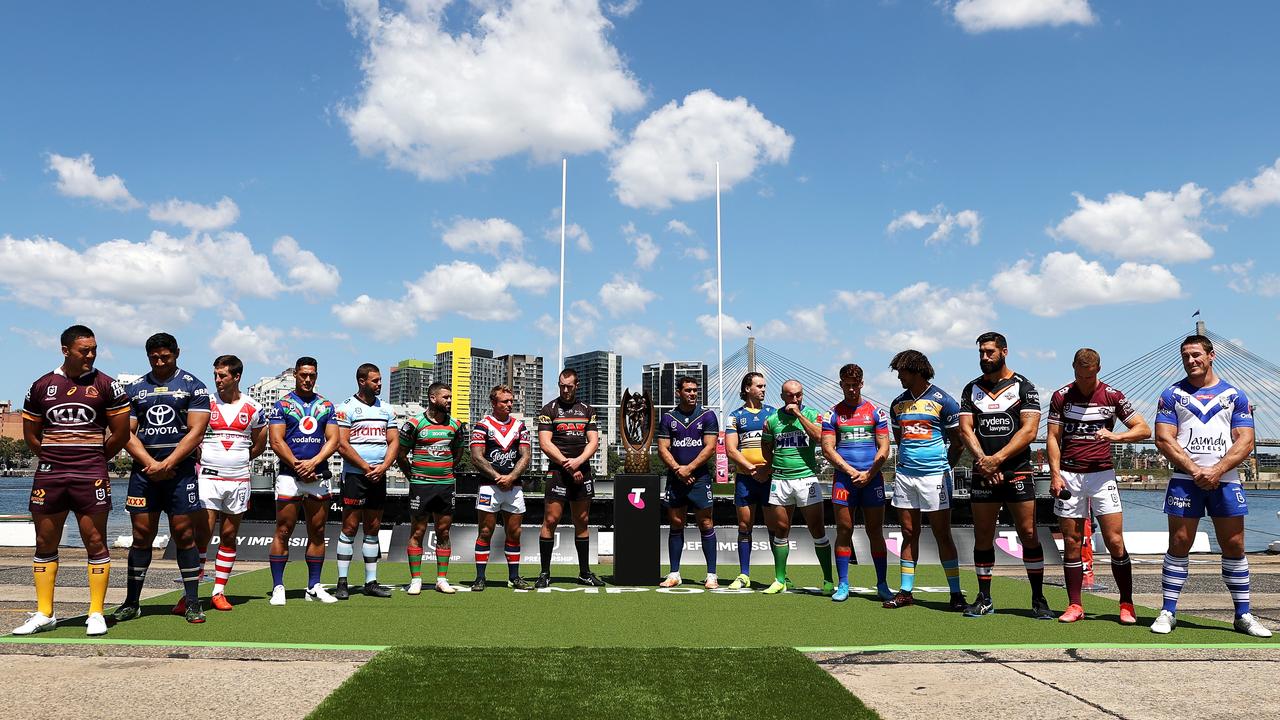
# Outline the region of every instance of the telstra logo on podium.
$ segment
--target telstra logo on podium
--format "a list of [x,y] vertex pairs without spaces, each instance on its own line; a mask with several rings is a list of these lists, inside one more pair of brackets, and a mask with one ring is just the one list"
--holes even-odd
[[643,497],[645,488],[632,488],[628,494],[628,499],[632,506],[638,509],[644,509],[646,506]]

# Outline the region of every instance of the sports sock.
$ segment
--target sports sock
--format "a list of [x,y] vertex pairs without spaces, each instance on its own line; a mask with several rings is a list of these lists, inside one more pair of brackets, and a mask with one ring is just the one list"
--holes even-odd
[[90,614],[103,612],[110,571],[110,553],[104,549],[100,556],[88,558],[87,568],[90,597],[88,612]]
[[153,550],[151,546],[141,547],[130,547],[127,558],[127,581],[125,605],[138,605],[140,601],[140,596],[149,566],[152,560]]
[[1127,552],[1122,556],[1111,558],[1112,573],[1117,585],[1120,602],[1132,604],[1133,600],[1132,593],[1132,568],[1130,558]]
[[850,562],[852,554],[852,548],[848,547],[837,547],[835,550],[835,561],[838,579],[841,584],[848,584],[848,575]]
[[273,586],[283,586],[284,571],[289,559],[289,554],[278,555],[270,554],[269,560],[273,581]]
[[176,551],[175,556],[183,583],[185,597],[188,603],[198,603],[199,595],[200,570],[199,561],[199,554],[196,548],[193,546],[185,549],[179,547]]
[[1069,561],[1064,559],[1063,570],[1065,583],[1067,591],[1069,603],[1075,605],[1081,605],[1081,591],[1083,580],[1083,564],[1082,560]]
[[336,550],[336,556],[339,581],[346,580],[348,576],[349,569],[354,553],[354,538],[348,535],[344,532],[340,532]]
[[521,559],[521,549],[519,544],[504,544],[504,550],[508,566],[509,576],[509,580],[515,580],[519,575],[519,570]]
[[1231,558],[1223,556],[1221,560],[1221,572],[1224,582],[1229,590],[1234,604],[1236,618],[1250,612],[1250,572],[1247,557]]
[[550,575],[551,560],[555,542],[553,538],[543,538],[539,537],[540,570],[542,574]]
[[1044,556],[1043,547],[1038,543],[1033,547],[1023,546],[1024,567],[1031,587],[1032,599],[1043,597]]
[[411,578],[421,578],[421,569],[423,554],[423,549],[418,546],[407,546],[407,557]]
[[702,551],[707,568],[708,574],[715,574],[717,569],[716,534],[714,528],[702,531],[701,538]]
[[1176,614],[1176,608],[1180,593],[1189,575],[1189,561],[1187,557],[1176,557],[1166,552],[1163,561],[1162,570],[1163,610]]
[[775,579],[777,583],[785,583],[787,565],[787,561],[789,553],[789,540],[785,538],[779,538],[774,535],[771,539],[771,547],[774,558],[775,572]]
[[215,581],[212,593],[217,594],[223,593],[230,574],[234,565],[236,554],[236,548],[230,548],[220,545],[215,558]]
[[447,578],[448,571],[451,558],[451,545],[437,545],[435,552],[437,575],[437,580]]
[[991,597],[990,591],[992,572],[995,560],[995,547],[983,550],[975,548],[973,553],[976,573],[979,587],[979,593],[989,598]]
[[584,575],[590,572],[589,553],[589,538],[579,538],[575,537],[575,548],[579,564],[580,575]]
[[741,575],[750,575],[750,560],[752,548],[751,534],[738,534],[737,547]]
[[37,611],[48,617],[53,617],[54,596],[59,555],[55,553],[49,556],[34,556],[33,561],[33,575],[37,598]]
[[814,539],[814,548],[826,582],[831,582],[833,578],[832,568],[831,544],[828,537],[824,535],[823,537]]
[[207,550],[204,548],[197,548],[198,552],[199,579],[203,580],[205,573],[207,558]]
[[362,557],[364,565],[365,579],[365,583],[376,582],[377,578],[377,567],[380,556],[380,549],[379,538],[375,535],[370,535],[366,534],[363,539],[362,546]]
[[682,557],[682,553],[684,542],[683,533],[683,529],[679,529],[671,528],[669,532],[668,541],[669,561],[671,572],[679,572]]
[[490,549],[490,541],[477,539],[474,548],[474,559],[476,570],[476,575],[478,579],[485,579]]
[[949,587],[949,591],[953,594],[957,594],[961,592],[960,578],[959,573],[959,561],[957,557],[950,560],[944,560],[941,562]]
[[900,591],[910,593],[914,591],[914,582],[916,563],[917,562],[900,558]]
[[872,558],[877,580],[877,587],[887,587],[887,552],[878,552],[872,551]]
[[308,579],[307,588],[309,589],[320,583],[322,570],[324,561],[324,554],[316,555],[305,554],[304,556],[308,571]]

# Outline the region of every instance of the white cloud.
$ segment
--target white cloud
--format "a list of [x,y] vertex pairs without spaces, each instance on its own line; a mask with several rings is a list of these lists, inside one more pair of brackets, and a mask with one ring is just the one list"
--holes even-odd
[[60,342],[59,338],[53,335],[43,332],[26,328],[11,326],[8,328],[12,333],[22,336],[33,346],[39,349],[52,351],[56,351],[60,349]]
[[1056,359],[1057,355],[1056,351],[1051,349],[1047,350],[1039,349],[1031,349],[1029,350],[1018,350],[1018,356],[1025,359],[1032,358],[1042,361],[1047,361]]
[[774,319],[767,322],[759,331],[760,337],[803,341],[826,342],[828,338],[825,315],[826,308],[823,304],[815,307],[805,307],[793,309],[787,313],[787,319]]
[[1205,190],[1189,182],[1175,192],[1149,191],[1141,198],[1122,193],[1112,193],[1102,202],[1091,200],[1079,193],[1075,194],[1079,208],[1048,232],[1057,239],[1067,238],[1095,252],[1102,252],[1126,260],[1150,259],[1166,262],[1181,262],[1203,260],[1213,255],[1213,249],[1198,233],[1206,225],[1200,218]]
[[224,320],[209,344],[210,349],[219,354],[234,354],[244,359],[266,364],[285,362],[280,342],[284,335],[282,330],[263,325],[253,326],[247,324],[243,326],[232,320]]
[[593,336],[601,316],[599,310],[592,304],[584,300],[576,300],[571,304],[566,316],[566,329],[571,341],[579,346]]
[[644,312],[646,305],[657,297],[655,293],[643,287],[633,280],[624,278],[620,275],[615,275],[612,279],[604,284],[599,291],[600,300],[611,316],[615,317]]
[[1105,305],[1134,302],[1158,302],[1179,297],[1182,289],[1178,281],[1164,266],[1156,264],[1146,265],[1130,262],[1122,264],[1111,274],[1098,262],[1085,260],[1075,253],[1051,252],[1041,260],[1038,272],[1034,271],[1030,260],[1022,260],[994,275],[989,285],[1001,300],[1043,317],[1054,317],[1071,310],[1094,305]]
[[[725,341],[748,338],[747,321],[741,321],[729,314],[722,314],[723,332]],[[706,335],[714,340],[718,337],[717,317],[713,314],[698,315],[696,321]]]
[[1253,272],[1255,264],[1253,258],[1241,263],[1223,264],[1213,265],[1211,269],[1216,273],[1224,275],[1228,278],[1227,287],[1239,293],[1246,294],[1254,294],[1265,297],[1271,297],[1280,295],[1280,275],[1273,273],[1265,273],[1256,277]]
[[976,289],[957,291],[932,285],[922,281],[906,287],[891,295],[868,291],[839,291],[836,299],[858,319],[879,326],[877,332],[866,339],[868,346],[894,352],[910,348],[927,353],[947,347],[965,347],[971,345],[977,336],[990,328],[996,318],[996,313],[986,293]]
[[619,0],[619,1],[606,3],[606,10],[612,15],[622,18],[630,16],[641,4],[641,0]]
[[1088,0],[957,0],[951,7],[952,15],[965,31],[973,34],[996,30],[1010,30],[1041,26],[1061,26],[1070,24],[1089,25],[1096,23],[1097,19],[1090,8]]
[[544,334],[550,337],[558,337],[558,325],[555,319],[548,314],[545,313],[538,317],[534,324],[535,329]]
[[926,245],[947,241],[953,230],[958,227],[965,230],[965,236],[969,245],[977,245],[980,241],[981,217],[976,211],[968,209],[955,213],[946,212],[945,206],[939,205],[927,214],[912,210],[894,219],[887,227],[887,232],[892,234],[904,228],[919,230],[931,225],[936,226],[935,230],[926,240]]
[[157,203],[150,206],[148,217],[154,221],[183,226],[193,231],[209,231],[221,229],[231,226],[239,219],[239,209],[235,202],[224,195],[215,205],[206,205],[174,199],[170,199],[163,203]]
[[794,140],[784,129],[772,123],[743,97],[727,100],[706,89],[688,94],[681,105],[673,101],[655,111],[635,127],[627,143],[612,152],[610,174],[618,198],[626,206],[641,208],[667,208],[674,202],[686,202],[712,196],[715,191],[715,163],[719,160],[722,189],[726,190],[752,176],[761,164],[784,163],[788,160]]
[[286,235],[279,238],[273,246],[273,255],[280,260],[286,269],[286,275],[290,281],[288,290],[300,292],[310,298],[335,294],[341,281],[340,273],[334,265],[322,262],[312,251],[302,249],[294,238]]
[[[356,146],[365,155],[384,155],[390,166],[414,172],[420,178],[441,179],[469,172],[486,171],[495,160],[528,152],[536,162],[546,162],[563,156],[603,150],[615,144],[614,114],[640,109],[645,96],[607,35],[611,26],[595,0],[488,0],[460,8],[447,0],[407,1],[402,13],[381,7],[371,0],[347,1],[353,34],[366,45],[362,60],[363,82],[356,104],[339,109]],[[467,26],[453,35],[445,26],[456,24],[457,18],[467,18]]]
[[702,281],[696,288],[703,293],[709,303],[717,303],[717,282],[715,274],[712,271],[708,270],[704,272]]
[[402,302],[373,298],[363,293],[350,303],[333,305],[332,311],[342,325],[362,331],[378,341],[390,342],[412,335],[416,330],[416,319],[410,309]]
[[77,198],[87,198],[123,210],[134,209],[142,206],[128,191],[123,180],[115,174],[103,177],[97,175],[93,157],[87,153],[74,158],[50,153],[48,157],[48,169],[56,173],[58,178],[56,187],[62,195]]
[[1280,204],[1280,158],[1272,166],[1261,168],[1254,178],[1237,183],[1226,190],[1218,197],[1218,201],[1241,214],[1253,213],[1266,206]]
[[609,335],[611,346],[616,352],[625,357],[633,358],[633,362],[644,362],[672,346],[670,339],[650,328],[634,324],[629,324],[616,327],[611,330]]
[[710,257],[708,250],[700,245],[692,245],[684,247],[683,251],[683,256],[703,262],[709,261]]
[[671,232],[674,232],[687,237],[691,237],[696,234],[689,226],[680,220],[672,219],[667,224],[666,229]]
[[511,287],[530,291],[536,294],[542,294],[559,283],[559,277],[555,272],[522,259],[503,261],[498,267],[496,271]]
[[507,247],[518,253],[523,249],[524,235],[518,227],[503,218],[474,219],[468,218],[457,218],[443,233],[442,240],[446,246],[456,251],[473,252],[482,252],[497,256]]
[[[573,241],[581,251],[589,252],[593,250],[593,244],[589,235],[581,226],[575,223],[568,223],[565,227],[565,234],[566,242]],[[560,239],[560,226],[546,229],[544,236],[548,241],[559,243]],[[557,208],[554,214],[555,219],[559,217],[559,209]]]
[[627,243],[634,246],[636,253],[635,266],[642,270],[650,270],[662,250],[648,233],[639,233],[632,222],[622,228]]

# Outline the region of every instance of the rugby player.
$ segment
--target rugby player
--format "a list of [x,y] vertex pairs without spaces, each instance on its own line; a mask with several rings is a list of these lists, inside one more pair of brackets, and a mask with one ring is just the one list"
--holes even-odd
[[399,429],[393,409],[380,401],[381,375],[378,366],[364,362],[356,370],[357,393],[337,407],[336,421],[339,439],[338,452],[344,460],[341,493],[343,507],[342,526],[337,545],[338,582],[333,595],[339,600],[349,599],[348,573],[354,552],[354,537],[362,523],[364,532],[361,548],[365,577],[362,594],[373,597],[389,598],[392,593],[377,582],[377,563],[380,556],[379,534],[386,497],[386,474],[396,461]]
[[1028,379],[1006,367],[1007,340],[997,332],[987,332],[976,338],[982,375],[966,385],[962,394],[959,420],[962,439],[974,457],[974,478],[971,494],[975,539],[974,558],[979,587],[978,597],[964,610],[965,617],[978,617],[993,613],[995,609],[990,590],[992,571],[995,560],[994,537],[998,515],[1002,506],[1009,510],[1022,546],[1024,566],[1031,586],[1032,612],[1037,619],[1050,620],[1055,617],[1042,593],[1044,556],[1035,525],[1035,490],[1030,445],[1035,438],[1041,413],[1038,391]]
[[837,528],[835,555],[839,584],[831,598],[840,603],[847,600],[849,593],[848,572],[853,552],[852,539],[855,509],[861,506],[877,579],[877,593],[884,602],[893,597],[886,580],[886,547],[882,531],[885,505],[884,481],[881,469],[889,454],[889,424],[885,412],[862,398],[863,370],[856,364],[846,364],[838,371],[844,400],[834,406],[822,423],[821,447],[823,454],[835,470],[831,497]]
[[819,484],[816,449],[820,441],[822,419],[818,411],[803,405],[803,385],[795,379],[784,382],[781,392],[782,407],[768,417],[762,435],[763,457],[772,469],[767,520],[773,535],[772,540],[776,580],[763,592],[776,595],[786,589],[786,565],[789,552],[789,536],[794,508],[799,506],[815,546],[815,552],[824,573],[823,595],[834,594],[830,542],[826,535],[823,514],[823,498]]
[[25,398],[22,412],[24,440],[37,459],[29,506],[36,530],[36,547],[33,559],[33,574],[38,609],[12,633],[17,636],[55,629],[54,600],[60,541],[68,512],[74,512],[88,559],[89,611],[86,623],[87,635],[98,636],[108,632],[103,610],[110,569],[110,556],[105,540],[107,516],[112,506],[107,461],[118,453],[129,439],[129,401],[120,384],[94,368],[98,346],[93,331],[82,325],[73,325],[61,333],[62,365],[33,382]]
[[540,448],[548,460],[548,481],[545,493],[545,512],[539,538],[541,572],[534,586],[539,589],[549,587],[551,582],[550,568],[556,529],[563,513],[565,504],[569,504],[575,532],[575,547],[579,563],[578,583],[598,587],[605,583],[592,572],[589,562],[589,535],[588,522],[591,499],[595,496],[590,461],[598,449],[598,430],[595,409],[576,398],[578,380],[576,371],[564,368],[558,376],[558,397],[540,409],[537,428]]
[[240,392],[239,383],[243,370],[242,360],[233,355],[221,355],[213,361],[216,394],[210,398],[210,420],[201,448],[199,491],[205,517],[192,515],[197,548],[203,551],[208,548],[220,515],[219,544],[215,558],[215,578],[211,598],[211,606],[222,612],[234,609],[225,594],[225,588],[236,558],[239,528],[243,514],[248,509],[251,489],[251,461],[263,453],[267,440],[267,413],[251,398]]
[[[1083,580],[1082,547],[1085,520],[1092,507],[1108,551],[1120,599],[1119,622],[1128,626],[1137,622],[1132,599],[1132,575],[1130,561],[1123,542],[1122,510],[1112,457],[1112,444],[1144,441],[1152,436],[1150,427],[1121,391],[1098,380],[1100,357],[1095,350],[1083,348],[1076,352],[1073,360],[1074,382],[1054,392],[1050,401],[1047,431],[1047,451],[1051,476],[1051,494],[1055,499],[1055,514],[1059,517],[1063,541],[1063,570],[1069,605],[1058,621],[1073,622],[1085,617],[1080,597]],[[1124,433],[1113,432],[1117,418],[1127,427]],[[1070,496],[1061,497],[1065,489]]]
[[888,366],[896,372],[904,391],[890,404],[891,423],[898,447],[892,504],[898,508],[903,536],[900,552],[900,590],[882,605],[891,609],[912,605],[915,571],[919,556],[919,540],[922,532],[921,514],[927,515],[951,594],[948,609],[952,611],[964,611],[966,604],[960,585],[958,556],[951,532],[952,469],[964,450],[959,431],[959,405],[950,395],[932,383],[934,370],[927,356],[914,349],[898,352]]
[[201,565],[193,526],[204,521],[196,467],[196,453],[204,438],[210,419],[210,400],[206,385],[176,365],[181,351],[174,336],[159,332],[146,340],[145,348],[151,371],[125,388],[131,403],[130,421],[132,436],[125,448],[133,458],[126,508],[131,514],[133,540],[128,557],[129,569],[125,602],[113,613],[117,623],[140,616],[140,596],[153,554],[152,545],[157,534],[160,514],[166,512],[185,594],[171,611],[192,623],[203,623],[205,618],[198,595]]
[[752,530],[757,514],[762,515],[768,502],[770,466],[765,462],[761,448],[761,438],[765,421],[777,409],[764,403],[766,388],[764,376],[758,372],[748,372],[743,377],[740,388],[740,397],[744,402],[743,406],[729,414],[726,422],[725,437],[726,453],[737,469],[735,480],[735,504],[738,526],[737,544],[740,573],[728,587],[734,590],[751,587],[750,572],[750,560],[752,548]]
[[663,503],[667,508],[670,525],[668,545],[671,570],[660,587],[674,587],[681,584],[680,566],[686,520],[686,508],[691,504],[701,535],[701,545],[708,572],[702,584],[708,589],[719,588],[716,572],[715,528],[712,516],[712,502],[711,471],[707,464],[715,453],[719,430],[715,412],[698,404],[700,386],[698,380],[685,375],[677,380],[679,405],[663,414],[657,430],[657,450],[659,458],[668,468]]
[[1246,394],[1217,376],[1213,366],[1215,354],[1211,340],[1203,335],[1190,335],[1181,343],[1180,354],[1186,377],[1162,392],[1157,409],[1155,436],[1158,450],[1171,462],[1173,470],[1166,493],[1165,508],[1169,525],[1169,546],[1162,566],[1163,606],[1150,630],[1165,635],[1176,627],[1176,604],[1188,574],[1188,556],[1201,516],[1210,516],[1222,551],[1221,574],[1235,605],[1235,629],[1250,636],[1269,637],[1273,634],[1253,617],[1250,610],[1250,571],[1244,548],[1244,516],[1248,513],[1247,500],[1236,469],[1254,449],[1254,420]]
[[446,580],[451,556],[450,531],[454,507],[455,474],[463,461],[462,451],[467,437],[464,424],[450,416],[452,395],[449,385],[437,382],[428,387],[428,409],[404,423],[399,432],[398,464],[410,484],[408,503],[411,516],[411,533],[407,548],[411,579],[407,592],[412,595],[420,594],[422,585],[421,570],[424,540],[429,522],[434,521],[436,568],[435,590],[445,594],[454,594],[457,590]]
[[289,560],[289,543],[301,512],[305,520],[308,541],[304,556],[309,571],[305,599],[329,603],[338,602],[320,583],[325,553],[324,527],[331,495],[331,473],[328,460],[338,447],[339,437],[335,408],[331,402],[314,391],[319,372],[317,361],[308,355],[295,361],[296,389],[274,404],[269,417],[269,444],[280,460],[276,484],[276,527],[269,558],[273,579],[273,587],[270,605],[285,605],[284,571]]
[[522,420],[511,416],[515,392],[509,387],[499,383],[489,394],[492,411],[472,428],[470,443],[472,462],[487,482],[480,487],[476,502],[478,517],[478,534],[475,549],[476,579],[471,586],[471,591],[484,591],[486,584],[486,571],[491,541],[499,513],[503,517],[505,555],[508,569],[508,588],[526,590],[530,586],[519,574],[521,554],[521,522],[526,509],[521,478],[531,463],[531,438],[527,427]]

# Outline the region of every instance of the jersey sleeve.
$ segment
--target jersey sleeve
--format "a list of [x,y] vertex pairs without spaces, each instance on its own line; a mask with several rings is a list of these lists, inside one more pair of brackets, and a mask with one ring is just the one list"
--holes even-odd
[[334,420],[337,426],[341,428],[351,428],[350,409],[347,402],[344,402],[335,406],[335,415]]
[[1039,392],[1032,382],[1024,377],[1020,384],[1021,388],[1020,409],[1020,413],[1041,413],[1041,404]]
[[775,425],[777,421],[777,414],[776,411],[767,417],[763,425],[761,437],[763,442],[767,442],[771,444],[775,444],[775,436],[776,434]]
[[660,439],[670,439],[672,436],[670,426],[673,421],[671,414],[667,412],[661,416],[656,433],[656,437]]
[[1122,391],[1117,388],[1110,388],[1112,395],[1112,404],[1115,410],[1115,416],[1127,425],[1128,421],[1132,418],[1136,411],[1132,404]]
[[487,429],[482,424],[478,423],[471,428],[470,437],[470,447],[485,447],[487,439]]
[[[955,399],[948,394],[942,392],[942,397],[940,401],[941,408],[940,419],[944,428],[950,429],[958,427],[959,423],[959,417],[963,414],[968,414],[972,415],[976,410],[970,401],[970,410],[966,412],[962,404],[958,403]],[[966,387],[965,399],[969,398],[970,394]]]
[[403,448],[412,448],[415,444],[418,425],[415,417],[405,421],[401,427],[399,432],[398,443]]
[[267,412],[260,407],[254,406],[254,412],[251,418],[249,427],[252,429],[256,429],[264,427],[268,424]]
[[978,413],[978,409],[974,404],[972,399],[974,384],[975,383],[971,382],[964,387],[958,409],[958,415],[974,415]]
[[835,435],[836,433],[835,421],[836,413],[834,409],[821,421],[821,434],[825,436],[828,435]]
[[211,413],[210,399],[207,387],[199,380],[193,379],[192,386],[192,393],[190,401],[188,405],[188,412],[200,412]]
[[1062,425],[1062,415],[1065,399],[1065,394],[1062,390],[1058,390],[1051,396],[1047,420],[1048,424],[1055,425]]
[[715,411],[712,410],[707,412],[707,417],[703,429],[703,434],[719,434],[719,422]]
[[1237,388],[1233,406],[1230,426],[1232,429],[1248,427],[1249,428],[1254,428],[1254,421],[1251,408],[1248,400],[1243,390]]
[[268,412],[268,423],[271,425],[284,425],[286,421],[284,410],[283,400],[274,403]]
[[739,421],[739,413],[735,411],[729,414],[726,419],[725,428],[726,437],[729,434],[736,434],[738,430],[737,426]]
[[[877,435],[888,435],[889,431],[889,424],[888,413],[882,408],[876,408],[876,427],[875,431]],[[826,426],[824,423],[824,433]]]
[[585,431],[592,431],[599,432],[596,410],[592,407],[587,405],[587,419]]
[[530,432],[526,424],[521,420],[517,420],[519,427],[519,444],[527,447],[532,445]]
[[1177,416],[1176,407],[1177,403],[1173,385],[1162,392],[1159,398],[1157,408],[1155,422],[1158,424],[1167,424],[1176,426],[1179,424]]
[[451,443],[451,447],[455,450],[455,452],[466,446],[469,433],[466,423],[458,421]]
[[317,418],[318,423],[323,425],[335,422],[336,412],[335,407],[331,401],[325,400],[322,406],[322,412],[321,417]]
[[43,411],[39,405],[37,399],[44,390],[39,379],[30,386],[24,400],[22,410],[22,414],[24,419],[36,422],[43,422]]
[[126,412],[130,412],[131,408],[130,398],[126,391],[123,383],[117,379],[111,381],[108,385],[108,392],[111,398],[106,411],[109,416],[114,416]]
[[538,432],[553,432],[553,424],[550,406],[544,406],[541,410],[537,418],[537,423],[536,428]]

